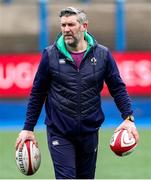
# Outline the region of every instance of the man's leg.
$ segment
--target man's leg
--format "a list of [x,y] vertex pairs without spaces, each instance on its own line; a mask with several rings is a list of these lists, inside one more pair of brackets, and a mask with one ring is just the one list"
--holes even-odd
[[72,143],[66,139],[62,138],[64,137],[56,136],[51,136],[48,131],[47,133],[48,135],[48,143],[49,149],[52,159],[54,167],[56,179],[76,179],[75,158],[75,152],[74,147]]
[[96,161],[97,157],[98,139],[98,133],[94,133],[94,134],[89,135],[85,137],[81,137],[80,144],[76,149],[76,169],[77,179],[94,179],[95,177]]

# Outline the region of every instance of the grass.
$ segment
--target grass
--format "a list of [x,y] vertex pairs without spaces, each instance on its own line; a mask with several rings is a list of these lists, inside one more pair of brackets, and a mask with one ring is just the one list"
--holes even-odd
[[[97,164],[96,173],[96,179],[151,179],[151,152],[150,154],[151,147],[151,143],[150,139],[151,135],[151,129],[139,129],[140,137],[140,142],[138,146],[133,153],[127,156],[123,157],[119,157],[113,154],[109,147],[109,141],[113,131],[112,129],[101,129],[100,132],[99,147]],[[41,151],[42,156],[42,160],[40,168],[35,175],[28,177],[20,173],[16,166],[15,161],[15,150],[14,146],[16,139],[18,135],[18,132],[9,131],[11,132],[2,131],[0,134],[0,179],[53,179],[54,175],[53,168],[49,153],[47,146],[46,133],[43,131],[36,132],[37,137]]]

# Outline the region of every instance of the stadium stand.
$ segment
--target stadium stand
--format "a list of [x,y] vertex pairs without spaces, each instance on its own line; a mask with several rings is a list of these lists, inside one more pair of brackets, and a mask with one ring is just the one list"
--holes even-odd
[[[1,0],[0,7],[1,26],[0,27],[0,53],[9,52],[9,53],[16,52],[34,52],[38,51],[38,35],[39,31],[38,10],[38,0],[28,0],[24,1],[16,0],[12,0],[12,2],[9,6],[2,4],[2,0]],[[99,42],[107,46],[112,50],[115,50],[115,0],[91,0],[91,5],[88,3],[80,3],[80,0],[74,0],[71,2],[70,0],[58,1],[63,3],[56,3],[56,0],[50,0],[48,5],[49,15],[48,19],[49,21],[50,41],[53,42],[59,31],[58,20],[58,11],[62,8],[66,6],[74,6],[79,7],[83,9],[88,13],[89,19],[89,29],[94,35]],[[150,19],[148,18],[151,14],[151,1],[147,0],[126,0],[126,20],[127,50],[150,50],[151,44],[151,23],[149,23]],[[99,16],[99,21],[97,20]]]

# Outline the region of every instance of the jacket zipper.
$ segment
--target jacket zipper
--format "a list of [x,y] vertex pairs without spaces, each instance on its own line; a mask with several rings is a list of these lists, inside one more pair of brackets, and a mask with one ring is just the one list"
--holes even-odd
[[[78,83],[77,82],[78,86],[77,84],[78,88],[78,103],[79,101],[78,106],[78,128],[77,133],[80,134],[81,128],[81,78],[80,69],[81,63],[79,67],[77,67],[77,65],[73,62],[72,62],[68,59],[67,59],[76,70],[77,71],[77,75],[78,79],[77,77]],[[82,64],[82,61],[81,62]]]
[[78,79],[78,88],[79,86],[78,91],[78,103],[79,101],[78,108],[78,113],[79,117],[78,115],[79,119],[78,117],[78,123],[79,127],[77,132],[78,132],[79,135],[81,131],[81,77],[80,68],[83,63],[84,63],[84,59],[87,57],[85,56],[83,60],[82,58],[82,60],[79,67],[77,67],[75,63],[70,61],[67,57],[66,60],[70,62],[73,67],[74,65],[75,70],[76,68]]
[[78,80],[78,103],[79,101],[78,106],[78,115],[79,113],[78,120],[78,126],[79,124],[78,132],[80,135],[81,127],[81,79],[80,68],[81,67],[77,68]]

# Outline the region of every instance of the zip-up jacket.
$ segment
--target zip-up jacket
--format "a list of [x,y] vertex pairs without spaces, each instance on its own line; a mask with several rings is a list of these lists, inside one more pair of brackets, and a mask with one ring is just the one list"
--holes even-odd
[[61,34],[53,45],[45,49],[34,80],[27,109],[26,121],[23,129],[29,130],[33,131],[39,117],[43,105],[45,102],[45,109],[46,113],[45,124],[51,127],[52,131],[56,131],[65,135],[75,135],[94,132],[98,130],[104,120],[104,115],[101,108],[101,100],[100,93],[103,88],[104,82],[107,84],[109,91],[115,102],[117,107],[121,113],[122,118],[124,119],[133,113],[131,107],[131,101],[124,84],[121,78],[115,61],[107,48],[97,43],[89,33],[85,33],[85,39],[88,43],[88,47],[81,62],[80,66],[78,69],[69,52],[67,50],[63,38]]

